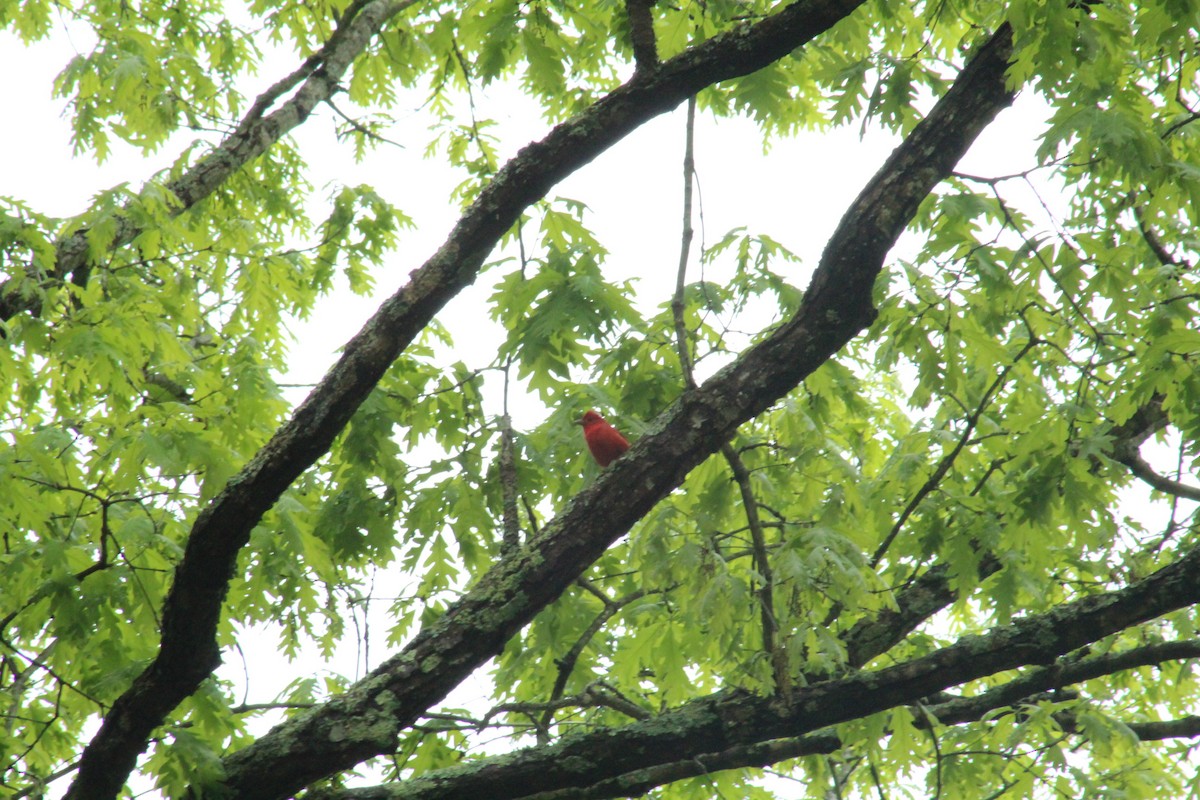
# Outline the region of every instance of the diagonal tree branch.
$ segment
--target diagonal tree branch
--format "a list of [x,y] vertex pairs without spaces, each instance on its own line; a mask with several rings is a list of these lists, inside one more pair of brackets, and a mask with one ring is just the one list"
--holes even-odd
[[[846,648],[848,666],[858,669],[892,648],[923,622],[955,600],[958,596],[950,581],[951,572],[947,565],[941,563],[920,575],[896,595],[896,609],[884,608],[872,617],[861,620],[851,627],[842,638]],[[1000,570],[1001,564],[992,554],[984,554],[977,568],[980,581]]]
[[970,441],[979,422],[998,390],[1003,387],[1010,372],[1039,342],[1035,339],[1031,338],[1012,360],[1002,368],[994,381],[989,385],[975,409],[966,417],[962,432],[954,446],[943,457],[927,479],[910,500],[873,554],[869,562],[872,569],[877,568],[907,521],[929,495],[935,491],[952,467],[954,463]]
[[[551,746],[534,748],[390,785],[310,796],[324,800],[427,800],[446,797],[445,789],[452,786],[456,796],[486,796],[495,800],[518,798],[593,798],[635,796],[663,783],[720,769],[762,765],[806,754],[835,752],[842,745],[832,725],[919,701],[952,686],[1029,664],[1050,664],[978,695],[923,706],[941,725],[976,721],[989,711],[1028,701],[1034,694],[1124,670],[1198,656],[1198,640],[1157,644],[1058,664],[1050,663],[1078,648],[1160,615],[1200,602],[1200,548],[1195,548],[1175,563],[1126,588],[1085,598],[998,628],[983,636],[967,636],[941,650],[899,665],[797,688],[792,702],[781,706],[777,698],[753,696],[740,691],[719,692],[648,720],[617,729],[566,737]],[[1194,718],[1146,729],[1148,739],[1200,731]]]
[[1113,439],[1111,450],[1113,460],[1124,465],[1131,473],[1155,489],[1169,495],[1194,501],[1200,502],[1200,488],[1161,475],[1141,456],[1139,449],[1148,437],[1166,427],[1169,421],[1163,405],[1165,398],[1157,392],[1144,404],[1134,411],[1126,421],[1113,427],[1109,432]]
[[[549,697],[549,701],[552,705],[563,696],[568,681],[583,651],[609,620],[628,605],[639,600],[647,594],[647,590],[637,590],[614,600],[597,590],[596,594],[602,598],[604,607],[577,639],[570,649],[562,658],[557,660],[558,672]],[[549,730],[554,714],[554,708],[548,706],[541,717],[538,727],[539,736],[545,735]],[[581,584],[587,583],[580,578]]]
[[1141,456],[1136,447],[1126,446],[1114,449],[1114,458],[1128,468],[1130,472],[1153,488],[1163,493],[1184,499],[1200,502],[1200,487],[1193,486],[1167,477],[1156,472],[1152,466]]
[[[1013,101],[1004,77],[1011,52],[1011,31],[1006,25],[979,47],[950,90],[901,145],[851,206],[827,248],[797,315],[697,389],[684,394],[633,448],[512,558],[502,560],[439,619],[422,630],[403,650],[341,696],[287,722],[225,761],[226,791],[243,798],[280,798],[319,778],[393,749],[399,732],[495,652],[688,474],[689,470],[720,447],[743,422],[759,414],[815,370],[874,319],[871,292],[886,255],[923,198],[950,170],[994,115]],[[377,316],[349,346],[334,373],[339,379],[372,380],[364,360],[409,324],[400,312],[411,307],[409,294],[434,279],[438,288],[464,279],[463,258],[474,268],[483,257],[482,229],[489,231],[489,244],[515,217],[515,212],[495,221],[497,197],[529,197],[529,186],[516,186],[536,164],[556,174],[565,159],[558,146],[569,146],[571,163],[592,155],[579,150],[588,141],[568,122],[506,166],[457,228],[454,237]],[[588,130],[615,137],[646,90],[689,85],[698,53],[726,53],[731,61],[746,66],[751,51],[743,37],[767,23],[759,23],[733,36],[719,37],[663,65],[652,78],[631,83],[587,112]],[[803,13],[799,29],[806,30],[828,6],[800,4],[781,13]],[[593,116],[615,105],[617,116],[610,127],[598,126]],[[312,398],[296,414],[311,413]],[[710,63],[701,74],[716,77]],[[321,441],[310,429],[306,442]],[[450,289],[429,289],[439,298]],[[550,180],[539,174],[529,181]]]
[[[474,280],[486,256],[524,210],[559,180],[587,163],[644,122],[670,110],[698,90],[717,81],[746,74],[782,58],[853,11],[862,0],[801,0],[764,20],[710,39],[661,65],[651,78],[636,77],[521,152],[503,167],[458,222],[445,243],[345,346],[341,358],[277,433],[197,516],[163,608],[161,645],[157,657],[116,701],[81,758],[79,774],[66,796],[71,800],[112,797],[120,790],[155,726],[220,663],[215,633],[237,557],[254,526],[288,486],[326,451],[391,363],[447,302]],[[627,513],[598,526],[602,513],[584,525],[594,532],[569,553],[556,554],[565,568],[539,590],[513,603],[509,583],[539,573],[524,556],[506,560],[473,597],[502,618],[467,617],[470,627],[482,633],[447,670],[417,669],[432,682],[412,681],[399,707],[378,707],[392,722],[309,761],[307,774],[276,774],[265,783],[264,796],[289,791],[320,775],[388,749],[398,730],[442,696],[547,603],[638,518]],[[849,322],[815,350],[796,377],[812,370],[870,320],[869,288]],[[643,493],[642,514],[699,460],[694,456],[667,469]],[[925,175],[907,191],[910,206],[876,258],[879,262],[917,203],[945,170]],[[760,411],[800,378],[787,375],[773,382],[765,399],[746,411],[742,420]],[[688,438],[690,445],[715,447],[740,420],[729,414],[704,444]],[[379,688],[369,679],[345,697],[375,706]],[[686,425],[686,415],[703,411],[714,401],[704,397],[694,409],[676,417],[675,425]],[[428,648],[439,633],[437,625],[418,640]],[[970,130],[962,149],[990,118],[990,113]],[[214,179],[221,161],[200,175],[201,182]],[[565,526],[543,530],[543,545]],[[1008,44],[993,69],[1003,73]],[[989,105],[966,103],[973,115]],[[766,366],[755,364],[746,372],[757,374]],[[665,453],[645,463],[664,463]]]
[[1138,448],[1150,436],[1166,427],[1169,419],[1163,406],[1166,397],[1156,392],[1148,401],[1139,407],[1122,423],[1113,427],[1110,431],[1116,446]]
[[[389,19],[414,4],[417,0],[373,0],[352,4],[328,42],[290,74],[270,87],[257,98],[234,131],[183,175],[164,186],[178,200],[172,212],[178,216],[209,196],[238,170],[263,153],[287,133],[305,122],[316,107],[333,95],[348,67]],[[88,259],[88,229],[78,229],[57,243],[53,273],[40,278],[56,281],[71,280],[81,287],[87,283],[92,265]],[[40,295],[21,292],[20,279],[14,278],[0,284],[0,321],[5,321],[22,312],[40,313]],[[127,212],[118,214],[111,250],[126,246],[144,230]],[[293,95],[272,112],[266,113],[282,96],[295,89]]]

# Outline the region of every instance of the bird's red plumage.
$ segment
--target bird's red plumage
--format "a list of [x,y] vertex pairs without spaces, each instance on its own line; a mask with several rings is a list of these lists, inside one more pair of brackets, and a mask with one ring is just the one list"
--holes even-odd
[[590,451],[601,467],[606,467],[630,448],[629,442],[611,425],[601,416],[593,410],[588,410],[578,422],[583,428],[584,437]]

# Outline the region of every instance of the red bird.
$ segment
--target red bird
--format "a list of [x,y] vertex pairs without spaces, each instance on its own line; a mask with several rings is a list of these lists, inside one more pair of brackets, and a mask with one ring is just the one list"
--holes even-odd
[[601,467],[606,467],[630,448],[629,442],[611,425],[601,416],[593,410],[588,410],[576,424],[583,426],[583,435],[590,451],[595,459]]

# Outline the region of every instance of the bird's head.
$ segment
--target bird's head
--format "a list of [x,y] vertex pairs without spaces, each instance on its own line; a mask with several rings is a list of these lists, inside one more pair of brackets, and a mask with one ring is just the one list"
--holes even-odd
[[576,424],[584,426],[588,426],[603,421],[603,417],[593,410],[587,410],[580,419],[576,420]]

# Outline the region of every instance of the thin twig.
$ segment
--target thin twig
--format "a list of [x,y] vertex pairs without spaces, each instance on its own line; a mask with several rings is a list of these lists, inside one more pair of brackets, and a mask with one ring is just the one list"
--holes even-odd
[[[777,642],[778,623],[773,602],[774,581],[758,507],[750,482],[750,474],[737,452],[728,441],[720,449],[740,490],[752,542],[757,587],[756,591],[762,628],[762,646],[771,663],[776,693],[786,699],[790,696],[786,651]],[[688,101],[683,168],[683,212],[680,251],[675,292],[671,303],[675,332],[677,352],[685,385],[690,390],[696,387],[685,316],[686,273],[694,231],[691,224],[695,165],[694,152],[695,100],[694,96]]]
[[366,138],[377,142],[394,146],[400,149],[405,149],[404,145],[386,137],[372,130],[361,122],[348,115],[337,106],[331,97],[324,102],[355,131],[361,134]]
[[1004,383],[1012,369],[1040,340],[1031,337],[1012,362],[1005,366],[985,392],[979,404],[967,418],[965,428],[954,448],[941,459],[934,471],[911,499],[873,555],[870,562],[871,570],[876,569],[898,534],[904,525],[926,497],[936,489],[971,438],[976,426],[995,394]]
[[689,260],[691,243],[694,233],[692,226],[692,206],[695,164],[694,157],[695,97],[688,100],[685,134],[685,148],[683,166],[683,205],[680,253],[677,271],[676,289],[671,302],[675,331],[677,351],[685,384],[688,389],[694,389],[696,385],[693,372],[693,361],[689,347],[685,317],[685,298],[687,265]]
[[540,720],[537,734],[539,738],[546,736],[553,719],[554,711],[562,706],[554,706],[563,696],[567,682],[585,648],[608,621],[624,607],[644,597],[647,591],[639,590],[613,601],[588,582],[581,579],[577,583],[586,589],[598,594],[604,604],[604,608],[578,638],[566,655],[558,661],[558,674],[547,705]]

